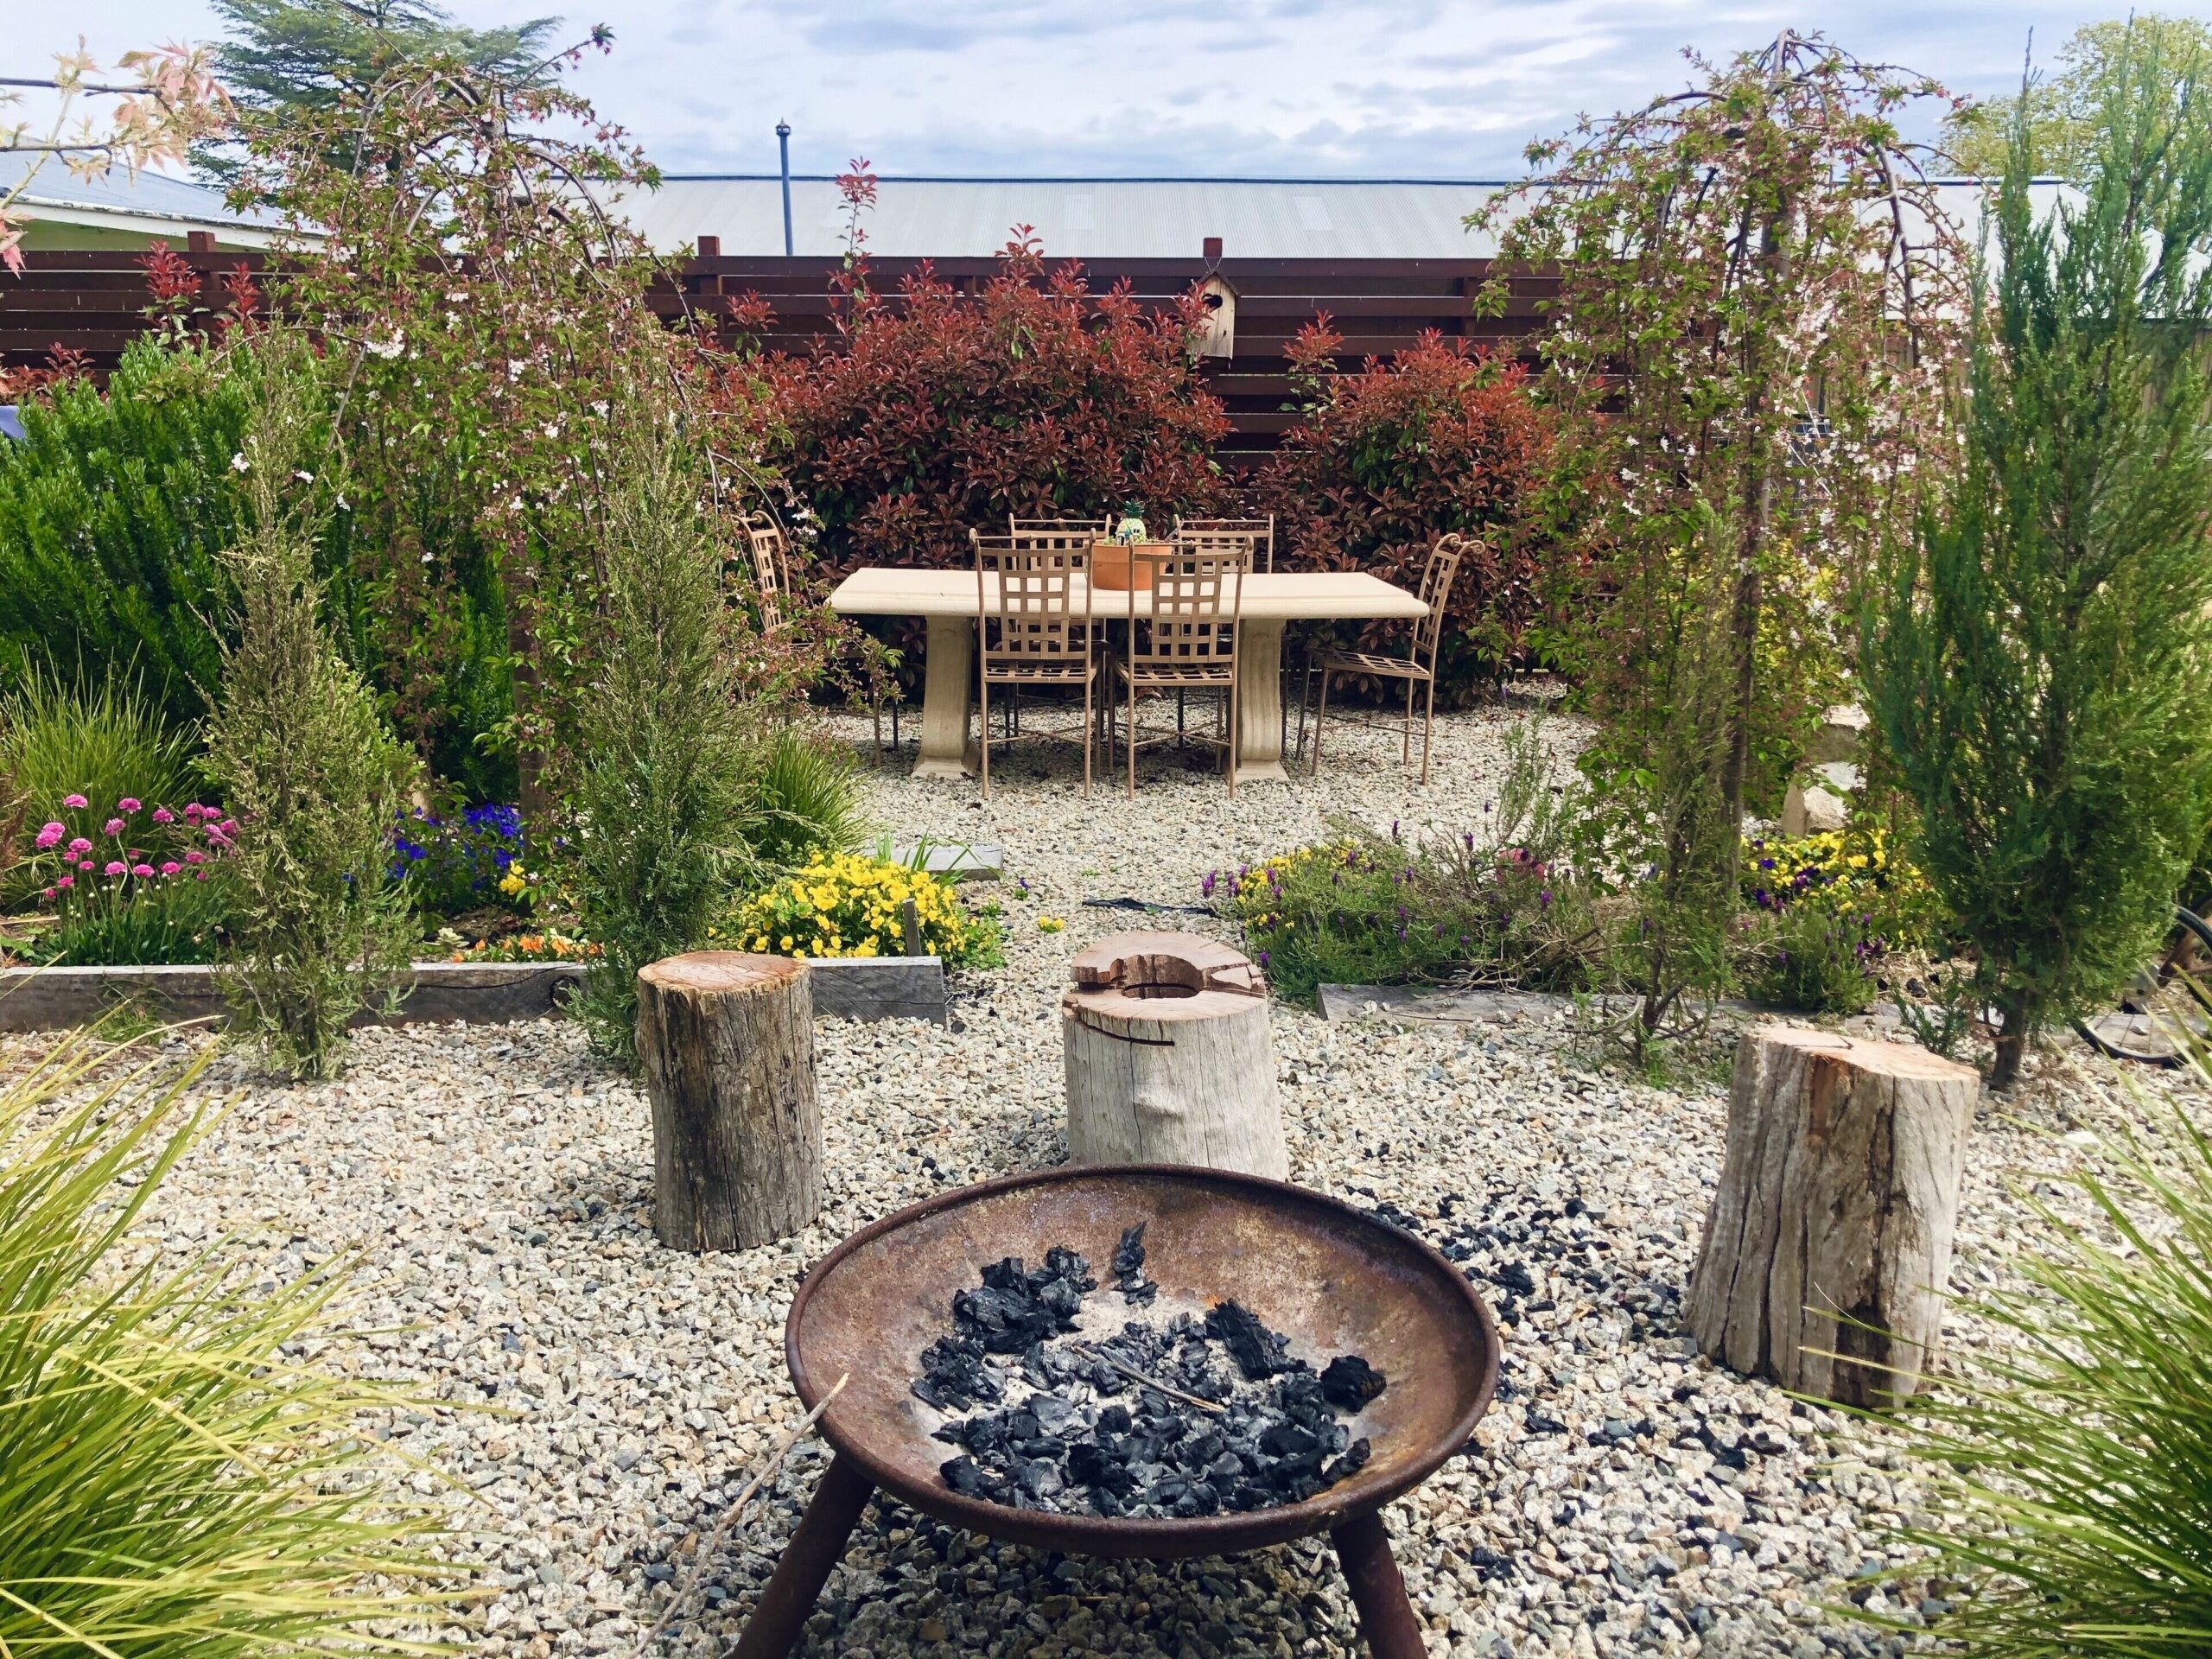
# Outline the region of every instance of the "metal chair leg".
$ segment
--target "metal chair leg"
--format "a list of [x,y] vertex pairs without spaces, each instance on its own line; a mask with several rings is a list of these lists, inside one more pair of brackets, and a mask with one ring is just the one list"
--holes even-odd
[[732,1659],[783,1659],[796,1646],[823,1586],[841,1558],[874,1487],[855,1463],[841,1452],[833,1459],[734,1648]]

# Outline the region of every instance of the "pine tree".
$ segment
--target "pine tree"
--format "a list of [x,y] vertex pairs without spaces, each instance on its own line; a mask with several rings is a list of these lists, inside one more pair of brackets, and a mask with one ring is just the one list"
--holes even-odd
[[2109,999],[2157,944],[2212,811],[2212,387],[2204,352],[2212,309],[2212,143],[2193,111],[2195,88],[2175,99],[2158,51],[2137,36],[2126,47],[2097,113],[2094,156],[2078,194],[2039,219],[2031,209],[2032,129],[2022,100],[1977,286],[1961,473],[1945,499],[1930,503],[1869,620],[1866,662],[1877,718],[1923,820],[1923,865],[1979,958],[1983,989],[2001,1013],[1993,1086],[2009,1085],[2037,1027]]
[[[556,67],[550,56],[559,17],[541,17],[512,26],[480,30],[459,26],[444,9],[426,0],[215,0],[213,8],[229,30],[214,54],[216,72],[247,125],[297,110],[326,111],[350,94],[358,98],[397,62],[430,58],[449,59],[514,85],[537,85],[550,80]],[[242,163],[237,147],[210,144],[194,151],[195,163],[218,182],[232,183]]]

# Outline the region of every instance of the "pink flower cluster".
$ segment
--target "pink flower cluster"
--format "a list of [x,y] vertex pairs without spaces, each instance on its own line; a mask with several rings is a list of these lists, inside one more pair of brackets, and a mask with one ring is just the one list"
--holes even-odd
[[[217,806],[189,802],[179,811],[158,804],[150,811],[151,840],[173,843],[157,850],[130,844],[133,818],[147,810],[143,800],[126,795],[117,800],[113,813],[99,824],[100,836],[116,844],[103,858],[90,833],[71,834],[71,825],[59,818],[44,823],[34,840],[38,851],[54,855],[61,868],[43,893],[50,900],[79,892],[79,877],[97,874],[109,879],[108,893],[120,893],[125,882],[152,883],[183,876],[200,880],[209,879],[212,863],[234,849],[238,825]],[[88,797],[79,791],[63,797],[64,811],[84,812],[92,808]],[[205,845],[183,845],[188,839]]]

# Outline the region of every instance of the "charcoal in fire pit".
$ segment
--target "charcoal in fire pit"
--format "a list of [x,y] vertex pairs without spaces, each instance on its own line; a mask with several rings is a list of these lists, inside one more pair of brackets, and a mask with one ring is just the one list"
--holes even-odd
[[1357,1412],[1384,1391],[1385,1381],[1361,1356],[1344,1355],[1333,1357],[1320,1375],[1319,1385],[1324,1396],[1332,1404],[1348,1412]]
[[[1065,1513],[1086,1508],[1105,1516],[1188,1517],[1265,1508],[1307,1498],[1363,1466],[1370,1451],[1337,1420],[1382,1391],[1382,1377],[1357,1356],[1339,1356],[1323,1376],[1287,1352],[1288,1341],[1233,1300],[1200,1319],[1185,1312],[1161,1323],[1127,1320],[1116,1333],[1063,1341],[1096,1282],[1082,1257],[1056,1247],[1035,1271],[1012,1257],[983,1270],[982,1288],[955,1296],[955,1331],[926,1350],[915,1395],[954,1415],[933,1433],[963,1452],[941,1465],[942,1477],[953,1491],[1014,1507]],[[1143,1284],[1145,1302],[1158,1288],[1142,1278],[1142,1225],[1125,1232],[1113,1263],[1116,1285],[1131,1302],[1129,1282]],[[999,1371],[989,1355],[1010,1351],[1027,1335],[1014,1375]]]
[[1287,1370],[1306,1369],[1304,1362],[1287,1357],[1287,1338],[1268,1328],[1258,1318],[1231,1299],[1209,1310],[1205,1324],[1205,1334],[1224,1344],[1246,1378],[1257,1382]]
[[1143,1237],[1146,1224],[1140,1221],[1124,1232],[1109,1265],[1126,1303],[1135,1306],[1148,1306],[1157,1295],[1158,1285],[1147,1280],[1143,1271],[1146,1256]]

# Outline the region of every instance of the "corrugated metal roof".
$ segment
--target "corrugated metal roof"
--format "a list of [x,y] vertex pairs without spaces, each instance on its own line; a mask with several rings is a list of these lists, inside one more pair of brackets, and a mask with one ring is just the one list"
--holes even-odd
[[[1048,256],[1084,258],[1196,258],[1206,237],[1219,236],[1227,258],[1484,258],[1493,251],[1490,238],[1467,231],[1463,221],[1506,184],[1500,181],[1117,178],[1113,179],[886,177],[863,219],[869,251],[882,257],[986,257],[1000,250],[1018,224],[1032,226]],[[621,207],[632,226],[663,252],[716,235],[725,256],[780,256],[784,251],[782,198],[776,175],[672,175],[658,190],[630,198]],[[796,175],[791,181],[793,251],[799,256],[834,257],[844,249],[845,211],[832,177]],[[1940,187],[1971,235],[1983,187],[1963,179]]]
[[[95,216],[102,219],[156,220],[255,232],[264,237],[280,227],[276,215],[258,210],[239,213],[229,208],[221,190],[145,169],[134,175],[120,166],[88,179],[72,173],[58,157],[47,161],[16,205],[27,218],[39,218],[43,213]],[[0,156],[0,178],[10,186],[23,176],[31,158],[21,156]]]
[[[1460,222],[1501,187],[1496,181],[1186,179],[1000,179],[884,178],[864,221],[869,251],[885,257],[987,257],[1005,245],[1016,225],[1030,225],[1051,257],[1196,258],[1206,236],[1222,237],[1226,256],[1236,257],[1471,257],[1489,251]],[[706,234],[720,236],[724,255],[779,255],[785,251],[779,180],[770,176],[669,177],[661,188],[623,204],[632,223],[657,249],[671,250]],[[834,179],[810,175],[791,180],[793,251],[802,256],[835,256],[843,250],[845,216]]]

